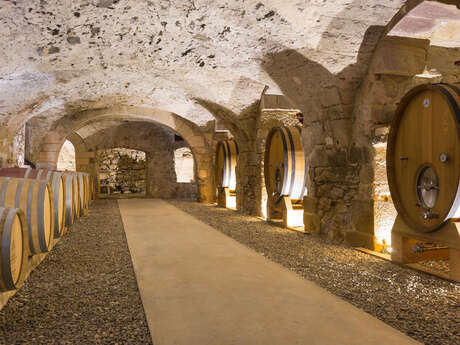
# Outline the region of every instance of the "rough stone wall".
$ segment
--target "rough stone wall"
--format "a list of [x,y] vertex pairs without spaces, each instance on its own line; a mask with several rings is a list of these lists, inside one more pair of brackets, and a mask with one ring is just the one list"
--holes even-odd
[[386,176],[386,146],[389,129],[395,111],[401,98],[411,89],[421,84],[443,82],[447,83],[460,81],[460,68],[454,64],[459,59],[460,49],[430,45],[430,40],[402,37],[387,36],[381,41],[373,59],[367,78],[364,82],[357,100],[354,116],[353,137],[356,151],[362,153],[358,156],[359,178],[357,192],[352,202],[357,217],[350,222],[350,228],[355,231],[350,234],[350,242],[359,245],[363,245],[380,249],[383,244],[390,245],[391,239],[390,232],[397,213],[392,203]]
[[66,141],[63,145],[59,154],[57,166],[57,169],[63,171],[76,171],[76,158],[74,145],[69,141],[67,139]]
[[124,194],[137,193],[146,194],[146,152],[122,148],[113,148],[115,149],[98,150],[96,154],[97,178],[98,189],[99,194]]
[[176,147],[175,138],[175,133],[166,127],[143,122],[131,122],[113,126],[97,131],[84,139],[86,150],[94,152],[101,150],[115,148],[124,148],[146,152],[146,186],[147,196],[151,197],[166,198],[180,198],[197,200],[198,196],[198,188],[196,182],[186,183],[178,183],[176,177],[174,157],[174,151]]

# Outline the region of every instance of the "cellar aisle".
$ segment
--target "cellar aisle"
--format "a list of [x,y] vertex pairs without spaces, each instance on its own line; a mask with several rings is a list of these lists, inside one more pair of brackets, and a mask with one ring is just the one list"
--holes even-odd
[[118,201],[137,280],[154,345],[209,344],[229,345],[268,344],[334,344],[419,344],[403,334],[314,284],[281,267],[166,202],[158,199],[133,199]]

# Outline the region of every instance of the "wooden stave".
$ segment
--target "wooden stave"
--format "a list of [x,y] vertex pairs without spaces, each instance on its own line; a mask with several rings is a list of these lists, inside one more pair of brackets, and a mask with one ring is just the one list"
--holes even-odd
[[86,191],[86,206],[88,210],[91,203],[91,190],[90,179],[90,175],[87,173],[83,173],[84,179],[85,179]]
[[[239,148],[237,142],[233,139],[228,140],[223,140],[218,142],[216,149],[216,170],[215,174],[216,180],[216,184],[217,188],[229,188],[230,191],[236,191],[236,167],[238,159],[239,152]],[[223,167],[221,167],[219,163],[219,159],[220,155],[223,155]],[[222,175],[220,172],[222,169]]]
[[[307,194],[306,183],[308,172],[308,166],[303,149],[301,135],[303,130],[298,126],[279,126],[272,128],[267,136],[264,157],[264,178],[268,196],[271,203],[275,204],[279,202],[283,196],[287,196],[295,203],[303,203],[303,197]],[[275,193],[274,182],[270,180],[270,171],[271,167],[270,150],[273,137],[276,133],[280,134],[282,140],[283,150],[284,168],[282,188],[280,193]]]
[[77,176],[79,188],[79,207],[80,211],[79,215],[82,216],[86,214],[88,209],[87,204],[86,197],[87,199],[87,187],[84,176],[82,172],[77,172],[76,174]]
[[54,219],[54,238],[60,238],[64,230],[65,225],[66,191],[64,184],[63,173],[56,171],[48,171],[46,174],[46,179],[51,185],[53,193],[54,201],[54,213],[53,211]]
[[75,190],[74,197],[74,202],[75,208],[74,217],[74,221],[76,221],[80,216],[81,209],[80,194],[80,182],[77,174],[76,173],[72,173],[72,174],[74,177],[74,192]]
[[75,207],[76,207],[75,197],[75,193],[77,193],[75,186],[75,177],[72,173],[63,172],[63,177],[66,191],[65,206],[65,226],[70,227],[74,222],[76,217],[75,213],[76,213]]
[[[34,255],[49,252],[52,248],[53,244],[54,224],[54,199],[50,184],[46,180],[26,179],[21,179],[9,177],[0,177],[0,206],[4,206],[22,209],[26,216],[28,228],[28,240],[30,253]],[[16,186],[13,192],[8,189],[14,185]],[[45,234],[48,229],[49,235]]]
[[65,190],[63,185],[62,172],[42,169],[22,168],[2,168],[0,171],[0,176],[6,177],[25,178],[43,180],[50,182],[54,198],[54,238],[59,238],[64,230],[65,222],[64,220],[65,216]]
[[426,233],[433,232],[441,228],[447,222],[452,219],[456,219],[460,218],[460,174],[456,179],[456,195],[452,200],[450,208],[441,213],[439,220],[430,226],[424,225],[407,211],[404,206],[403,199],[397,188],[396,163],[395,151],[399,130],[405,111],[416,97],[426,91],[435,91],[442,95],[448,104],[456,126],[457,132],[457,145],[460,144],[460,83],[452,84],[438,83],[440,84],[422,84],[410,90],[402,99],[398,106],[392,121],[388,138],[386,160],[386,166],[388,183],[394,206],[406,224],[418,232]]
[[[15,290],[20,288],[25,279],[27,274],[29,249],[28,244],[28,239],[27,222],[23,211],[17,208],[0,207],[0,239],[1,243],[0,248],[0,291],[3,292]],[[13,229],[13,225],[16,220],[19,222],[21,227],[22,251],[20,259],[20,271],[16,274],[11,273],[11,237]]]

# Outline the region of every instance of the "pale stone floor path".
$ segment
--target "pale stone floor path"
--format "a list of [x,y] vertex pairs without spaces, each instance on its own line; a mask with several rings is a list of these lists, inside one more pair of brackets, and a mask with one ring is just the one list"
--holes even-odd
[[151,334],[155,345],[257,345],[288,345],[301,344],[306,345],[415,344],[419,343],[307,280],[265,258],[168,203],[157,199],[132,199],[118,201],[140,292]]

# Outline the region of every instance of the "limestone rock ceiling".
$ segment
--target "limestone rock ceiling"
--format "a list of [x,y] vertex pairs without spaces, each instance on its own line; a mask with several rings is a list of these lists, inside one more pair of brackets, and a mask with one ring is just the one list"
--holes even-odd
[[[88,109],[110,107],[116,104],[151,107],[175,113],[201,126],[215,118],[203,105],[208,102],[227,108],[235,116],[258,100],[264,86],[268,85],[273,89],[282,88],[275,73],[266,62],[286,52],[294,51],[334,75],[357,61],[366,33],[371,26],[385,26],[406,1],[400,0],[368,1],[364,0],[301,0],[294,2],[275,0],[258,1],[254,0],[160,0],[142,1],[120,0],[0,0],[0,124],[17,128],[31,117],[40,116],[45,121],[54,122],[60,117]],[[374,38],[365,53],[370,55]],[[287,66],[295,71],[299,66]],[[342,78],[355,79],[353,75]]]
[[430,39],[431,44],[435,45],[455,47],[460,46],[460,11],[455,5],[442,4],[435,2],[423,2],[411,11],[391,30],[389,34],[398,36]]

